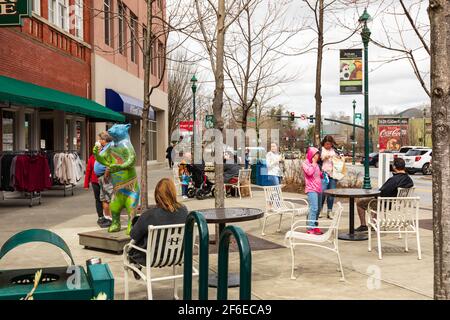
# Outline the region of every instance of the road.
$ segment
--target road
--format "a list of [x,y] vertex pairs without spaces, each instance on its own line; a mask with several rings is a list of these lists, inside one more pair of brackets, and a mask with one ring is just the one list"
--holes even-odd
[[[432,182],[431,175],[425,176],[421,173],[417,173],[411,176],[414,182],[416,195],[421,198],[421,208],[432,208]],[[378,185],[377,180],[378,182],[378,168],[371,167],[370,170],[371,183],[373,188],[376,188]],[[359,172],[364,172],[364,167],[361,165],[357,165],[353,168]],[[352,168],[354,166],[348,166]]]

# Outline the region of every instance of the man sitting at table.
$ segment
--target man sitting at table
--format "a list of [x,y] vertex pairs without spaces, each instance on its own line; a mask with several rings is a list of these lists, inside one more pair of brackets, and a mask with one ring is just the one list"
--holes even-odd
[[[393,168],[394,172],[392,177],[385,182],[380,189],[380,197],[397,197],[398,188],[410,188],[414,186],[414,184],[412,180],[405,170],[405,161],[400,158],[395,158],[393,164]],[[368,230],[365,218],[365,212],[367,209],[368,205],[371,200],[375,199],[375,196],[370,198],[363,198],[357,201],[357,209],[359,217],[361,222],[361,226],[354,230],[357,232],[364,232]],[[371,209],[376,210],[376,203],[374,200],[371,204]]]

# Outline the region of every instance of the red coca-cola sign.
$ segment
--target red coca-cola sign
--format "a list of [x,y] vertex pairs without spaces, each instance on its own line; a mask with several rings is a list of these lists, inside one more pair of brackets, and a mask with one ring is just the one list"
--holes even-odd
[[408,119],[400,118],[383,118],[378,120],[379,144],[379,151],[390,150],[399,150],[401,146],[408,144],[408,127],[409,123]]

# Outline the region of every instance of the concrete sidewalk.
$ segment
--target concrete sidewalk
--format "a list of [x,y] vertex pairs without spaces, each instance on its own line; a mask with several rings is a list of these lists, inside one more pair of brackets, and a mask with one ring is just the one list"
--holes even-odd
[[[378,260],[376,248],[371,252],[367,252],[367,241],[356,242],[340,241],[339,245],[346,278],[345,282],[339,281],[340,273],[336,271],[337,263],[334,253],[319,248],[301,247],[296,250],[296,261],[298,265],[296,280],[290,280],[290,268],[291,258],[289,249],[285,248],[252,252],[252,294],[254,299],[431,299],[433,295],[433,260],[432,231],[421,229],[422,260],[417,259],[416,242],[411,238],[409,252],[403,252],[403,242],[395,235],[383,235],[383,260]],[[60,235],[68,243],[77,264],[84,265],[87,259],[93,257],[101,257],[103,261],[109,264],[115,277],[115,299],[123,299],[123,283],[122,256],[105,252],[86,250],[78,244],[78,232],[97,230],[93,193],[77,187],[74,196],[63,197],[61,191],[50,191],[45,193],[40,206],[29,208],[26,202],[12,200],[0,201],[0,246],[13,234],[26,229],[37,228],[48,229]],[[11,252],[0,261],[0,269],[12,269],[45,266],[60,266],[65,264],[64,255],[56,249],[46,244],[35,243],[26,245]],[[226,199],[226,207],[252,207],[264,209],[264,194],[261,188],[254,188],[253,199]],[[285,232],[290,228],[287,216],[282,223],[282,233],[276,233],[276,218],[269,220],[265,239],[283,245]],[[171,299],[171,289],[172,281],[154,284],[154,299]],[[250,234],[261,238],[261,220],[237,224]],[[213,199],[200,200],[188,200],[184,202],[189,210],[214,207]],[[160,178],[173,176],[169,169],[150,171],[149,184],[152,188]],[[132,283],[130,298],[135,299],[146,299],[146,290],[144,284]],[[230,272],[239,271],[238,254],[232,253],[230,257]],[[340,230],[348,230],[348,204],[343,204],[345,210],[342,218]],[[210,256],[210,269],[217,271],[217,255]],[[420,214],[420,219],[431,219],[432,212],[424,209]],[[238,289],[230,289],[230,298],[238,298]],[[154,275],[171,273],[171,269],[154,271]],[[210,289],[210,298],[215,300],[216,290]],[[285,194],[286,197],[305,197],[297,194]],[[153,189],[148,194],[153,200]],[[214,233],[214,229],[211,225],[209,233]],[[360,223],[356,217],[356,226]]]

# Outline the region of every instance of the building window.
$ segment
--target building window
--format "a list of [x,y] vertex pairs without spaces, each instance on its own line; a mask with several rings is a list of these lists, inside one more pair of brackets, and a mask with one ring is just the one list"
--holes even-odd
[[158,42],[154,36],[152,36],[151,45],[151,74],[155,76],[157,76],[157,61],[158,49],[157,42]]
[[130,17],[131,21],[130,25],[131,37],[131,44],[130,42],[131,50],[131,61],[135,63],[137,63],[137,49],[138,29],[138,18],[134,14],[130,12]]
[[33,0],[32,3],[32,11],[37,14],[40,15],[41,11],[41,0]]
[[159,79],[163,77],[164,75],[164,65],[165,61],[164,52],[164,46],[162,42],[160,41],[158,41],[158,54],[157,58],[158,64],[158,77]]
[[14,151],[15,139],[15,113],[10,111],[3,111],[2,114],[2,144],[3,150],[1,151]]
[[148,160],[151,161],[157,160],[157,125],[156,121],[149,120],[148,128],[148,139],[147,148]]
[[126,51],[125,42],[126,31],[125,26],[125,18],[126,18],[125,14],[126,8],[123,3],[119,1],[118,4],[118,9],[119,29],[119,52],[124,55]]
[[69,23],[68,25],[69,17],[68,4],[68,0],[48,0],[48,9],[49,21],[64,30],[69,31]]
[[112,30],[111,15],[112,9],[111,4],[111,0],[104,0],[104,9],[103,7],[104,13],[104,32],[105,44],[112,47]]
[[76,0],[75,5],[75,34],[78,38],[83,39],[83,0]]
[[145,66],[145,56],[146,52],[147,36],[147,29],[145,25],[143,28],[143,37],[142,46],[144,49],[144,51],[142,57],[142,64],[144,68]]
[[32,132],[33,127],[32,122],[33,124],[33,114],[29,113],[26,113],[25,116],[24,128],[25,144],[25,150],[27,150],[27,151],[32,149],[32,140],[33,130]]

